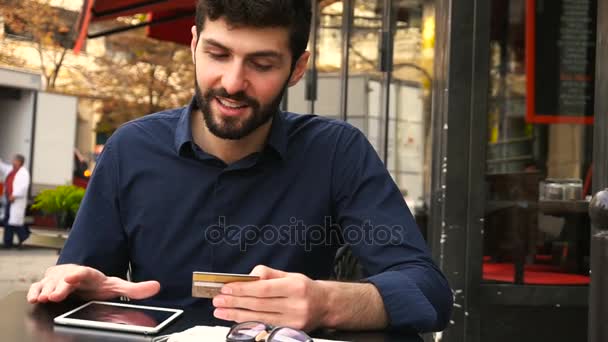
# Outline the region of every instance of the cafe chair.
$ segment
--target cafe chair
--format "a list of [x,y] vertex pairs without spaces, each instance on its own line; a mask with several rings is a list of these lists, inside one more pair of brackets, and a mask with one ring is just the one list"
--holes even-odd
[[334,265],[332,278],[339,281],[354,281],[359,280],[365,277],[363,268],[356,257],[353,254],[350,245],[343,245],[337,250],[334,260]]

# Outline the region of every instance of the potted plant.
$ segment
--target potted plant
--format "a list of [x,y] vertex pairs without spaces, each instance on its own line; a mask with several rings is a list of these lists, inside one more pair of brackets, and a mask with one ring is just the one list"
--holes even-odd
[[33,209],[40,210],[46,214],[55,215],[58,228],[64,228],[69,229],[72,225],[85,193],[85,189],[71,185],[67,186],[59,186],[53,189],[45,190],[39,193],[36,197],[32,206]]

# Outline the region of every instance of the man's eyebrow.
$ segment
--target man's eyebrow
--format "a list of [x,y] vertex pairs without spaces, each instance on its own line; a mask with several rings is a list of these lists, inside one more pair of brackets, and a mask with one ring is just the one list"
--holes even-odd
[[247,55],[250,58],[262,57],[263,58],[271,58],[275,59],[280,62],[283,60],[283,55],[275,51],[269,50],[262,50],[264,51],[259,51],[251,53]]
[[[284,58],[282,54],[276,51],[272,50],[261,50],[247,54],[247,58],[258,58],[263,57],[276,59],[280,62]],[[228,52],[232,52],[232,50],[224,45],[213,39],[203,39],[203,44],[206,46],[212,46],[224,50]]]
[[217,41],[213,39],[203,39],[203,43],[205,46],[209,45],[225,50],[230,51],[232,50]]

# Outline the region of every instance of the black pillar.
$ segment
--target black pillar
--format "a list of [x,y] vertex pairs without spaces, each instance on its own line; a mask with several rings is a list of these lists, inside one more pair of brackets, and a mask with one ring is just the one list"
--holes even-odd
[[[592,223],[591,249],[590,253],[591,271],[591,279],[589,301],[589,342],[599,342],[608,340],[608,328],[605,321],[608,314],[608,189],[596,194],[592,200],[589,211]],[[608,66],[606,62],[608,58],[608,0],[598,0],[595,89],[594,143],[593,160],[593,190],[597,191],[608,187],[608,95]]]
[[608,316],[608,209],[608,189],[597,193],[593,198],[590,204],[589,212],[594,233],[591,243],[591,254],[590,258],[591,266],[591,278],[589,304],[589,342],[601,342],[608,341],[608,326],[605,321]]
[[449,328],[443,334],[442,342],[466,341],[471,342],[479,341],[479,287],[481,278],[482,240],[484,209],[485,148],[487,141],[487,111],[489,68],[490,1],[460,0],[436,0],[436,37],[432,115],[433,155],[429,239],[434,257],[446,275],[454,292],[455,305]]
[[596,69],[595,82],[594,150],[593,157],[593,188],[595,192],[608,187],[608,86],[608,0],[598,0],[597,19]]

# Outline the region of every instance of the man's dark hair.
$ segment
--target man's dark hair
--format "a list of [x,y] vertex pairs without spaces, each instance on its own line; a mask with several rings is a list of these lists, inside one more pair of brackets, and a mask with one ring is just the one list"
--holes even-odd
[[19,161],[22,166],[25,164],[25,158],[24,156],[20,154],[17,154],[13,157],[18,161]]
[[223,17],[230,26],[249,26],[261,28],[272,27],[285,27],[289,29],[290,35],[290,49],[293,57],[292,66],[304,52],[308,43],[312,15],[311,0],[199,0],[196,9],[196,27],[199,38],[206,19],[213,21]]

